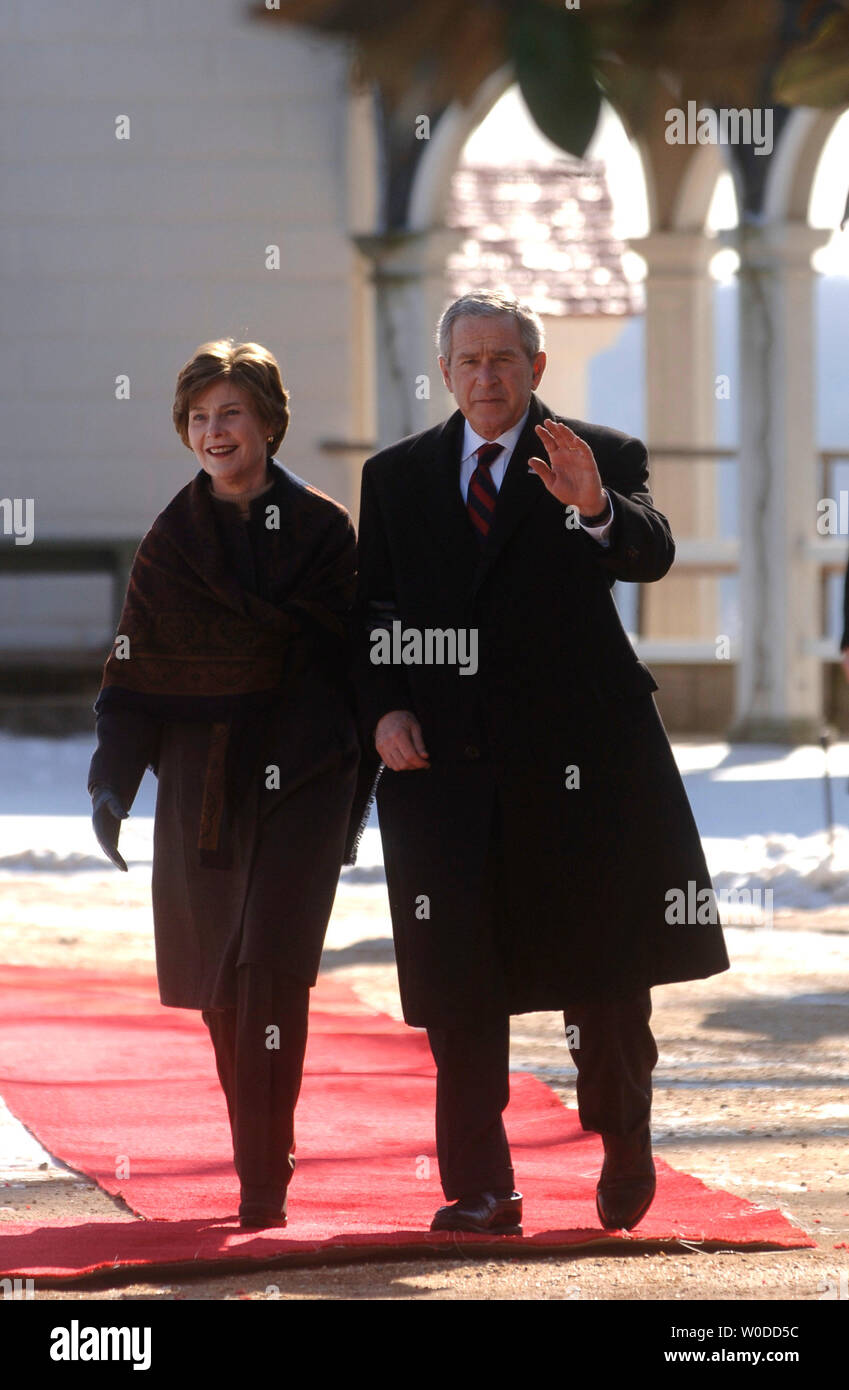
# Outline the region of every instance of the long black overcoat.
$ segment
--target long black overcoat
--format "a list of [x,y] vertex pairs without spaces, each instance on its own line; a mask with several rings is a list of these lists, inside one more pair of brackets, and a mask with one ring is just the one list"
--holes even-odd
[[[229,868],[209,867],[200,860],[197,841],[213,725],[203,718],[156,719],[140,710],[104,706],[97,719],[98,744],[89,773],[89,786],[110,785],[129,809],[148,764],[156,771],[158,782],[154,834],[152,895],[159,990],[163,1004],[200,1009],[236,1005],[236,966],[249,962],[285,970],[314,984],[342,860],[360,754],[345,651],[329,656],[320,637],[306,628],[300,636],[307,653],[288,667],[282,686],[271,704],[254,715],[240,735],[232,809],[232,853]],[[346,509],[277,464],[271,466],[274,488],[251,502],[251,518],[244,524],[233,505],[219,504],[211,533],[212,555],[199,555],[200,566],[229,569],[233,606],[238,612],[242,587],[279,606],[315,585],[315,576],[331,565],[340,578],[326,594],[326,607],[346,628],[355,584],[355,534]],[[280,529],[267,530],[264,514],[269,503],[279,507]],[[264,549],[274,545],[280,555],[274,566],[263,564]],[[266,581],[266,568],[279,576],[271,588]]]
[[[527,459],[542,450],[533,427],[552,412],[532,395],[529,418],[506,470],[489,536],[481,552],[458,487],[463,415],[380,452],[364,465],[360,516],[357,679],[362,737],[370,739],[382,714],[408,708],[419,718],[432,765],[424,770],[382,773],[377,798],[404,1014],[411,1025],[451,1024],[473,1011],[558,1009],[592,995],[710,976],[729,967],[721,931],[705,892],[713,891],[694,818],[652,695],[658,684],[632,649],[611,594],[612,581],[649,582],[663,578],[674,558],[669,522],[651,505],[645,447],[620,432],[574,420],[564,421],[591,447],[615,510],[609,550],[587,535],[528,467]],[[409,629],[476,629],[479,668],[473,675],[448,664],[377,664],[369,626],[394,621]],[[690,906],[688,925],[677,920],[670,890],[678,889]]]

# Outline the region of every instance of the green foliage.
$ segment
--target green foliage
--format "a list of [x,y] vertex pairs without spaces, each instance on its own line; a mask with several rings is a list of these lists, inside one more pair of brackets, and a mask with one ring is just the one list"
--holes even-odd
[[517,80],[528,108],[539,129],[556,145],[579,158],[583,156],[595,130],[600,111],[601,97],[593,70],[592,49],[586,25],[577,11],[555,9],[539,0],[529,0],[512,10],[507,29],[508,51],[514,62]]
[[831,14],[823,24],[813,40],[792,52],[779,67],[774,83],[775,96],[782,104],[827,107],[841,106],[849,102],[849,12]]

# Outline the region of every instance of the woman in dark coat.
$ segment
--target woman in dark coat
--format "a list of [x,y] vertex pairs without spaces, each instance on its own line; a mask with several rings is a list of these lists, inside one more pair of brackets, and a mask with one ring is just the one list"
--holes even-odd
[[202,467],[152,524],[135,557],[121,621],[96,705],[98,743],[89,772],[96,834],[118,868],[127,869],[117,849],[120,820],[128,814],[147,765],[158,774],[152,890],[159,989],[165,1005],[199,1009],[210,1032],[230,1118],[243,1227],[286,1223],[286,1190],[294,1168],[294,1112],[301,1081],[309,1004],[343,855],[360,751],[347,686],[347,618],[355,583],[355,530],[344,508],[272,460],[289,424],[288,400],[275,359],[263,346],[228,341],[203,344],[179,374],[173,410],[175,427]]

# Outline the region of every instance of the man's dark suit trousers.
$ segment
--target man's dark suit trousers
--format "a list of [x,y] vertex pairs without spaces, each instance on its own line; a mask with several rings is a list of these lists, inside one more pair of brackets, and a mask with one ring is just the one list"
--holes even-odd
[[[428,1038],[437,1068],[436,1142],[442,1187],[449,1202],[488,1191],[499,1194],[513,1192],[515,1180],[502,1114],[509,1101],[510,1014],[494,1010],[483,1017],[476,1017],[448,1027],[428,1027]],[[564,1007],[564,1025],[578,1028],[576,1046],[569,1049],[577,1070],[577,1095],[579,1115],[584,1129],[622,1137],[635,1136],[651,1120],[652,1072],[659,1054],[649,1025],[653,1006],[649,989],[630,994],[587,999]],[[495,928],[491,948],[499,955],[500,907],[506,897],[497,883],[504,852],[500,807],[495,802],[486,875],[490,914]],[[533,922],[533,884],[528,887],[528,921]]]
[[[437,1153],[443,1190],[448,1201],[485,1192],[513,1192],[515,1180],[502,1114],[509,1100],[509,1016],[454,1027],[428,1029],[429,1043],[438,1068],[436,1126]],[[621,1136],[636,1134],[649,1122],[652,1096],[651,1074],[658,1055],[649,1024],[651,1013],[650,990],[630,996],[575,1004],[564,1011],[565,1024],[578,1027],[578,1046],[569,1049],[578,1071],[577,1094],[579,1113],[583,1129]]]

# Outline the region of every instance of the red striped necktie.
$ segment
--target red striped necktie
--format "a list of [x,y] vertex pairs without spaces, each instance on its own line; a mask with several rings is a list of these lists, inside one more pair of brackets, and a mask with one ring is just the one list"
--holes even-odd
[[493,520],[498,493],[490,473],[491,465],[503,450],[503,446],[496,443],[487,443],[476,450],[477,466],[470,480],[467,497],[467,509],[469,517],[481,543],[486,539]]

